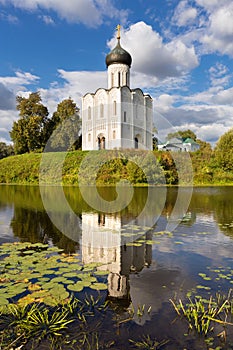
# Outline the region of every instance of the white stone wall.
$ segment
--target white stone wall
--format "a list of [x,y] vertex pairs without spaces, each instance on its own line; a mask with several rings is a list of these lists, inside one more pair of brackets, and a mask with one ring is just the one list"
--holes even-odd
[[108,89],[110,89],[113,87],[119,87],[126,86],[130,86],[130,75],[129,68],[127,65],[123,64],[113,64],[108,67]]
[[[104,148],[109,149],[116,149],[135,148],[152,150],[152,125],[153,113],[152,98],[148,95],[144,95],[141,89],[130,90],[129,85],[129,66],[122,64],[113,64],[108,67],[109,90],[101,88],[97,90],[94,94],[89,93],[84,96],[82,100],[82,150],[95,150],[99,149],[98,138],[105,140]],[[114,87],[120,74],[121,76],[120,81],[121,87]],[[139,141],[135,143],[135,137]]]

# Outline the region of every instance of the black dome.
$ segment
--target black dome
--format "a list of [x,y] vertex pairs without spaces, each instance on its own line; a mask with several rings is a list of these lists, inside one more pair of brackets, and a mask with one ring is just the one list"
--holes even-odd
[[122,48],[120,44],[120,40],[118,40],[118,42],[116,46],[106,57],[106,65],[108,66],[115,63],[119,63],[128,65],[130,68],[132,61],[131,55],[128,52]]

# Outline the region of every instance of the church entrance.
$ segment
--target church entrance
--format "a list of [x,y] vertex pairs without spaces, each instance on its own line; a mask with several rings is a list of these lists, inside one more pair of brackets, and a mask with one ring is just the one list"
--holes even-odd
[[105,137],[103,136],[99,136],[98,139],[98,149],[101,150],[105,149]]

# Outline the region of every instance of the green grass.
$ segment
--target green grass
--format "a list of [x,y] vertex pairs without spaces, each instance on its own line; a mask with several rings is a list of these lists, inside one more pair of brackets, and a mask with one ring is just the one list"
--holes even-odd
[[[146,186],[148,177],[153,184],[164,184],[165,181],[167,185],[183,185],[190,184],[190,178],[184,176],[190,172],[186,167],[191,165],[183,161],[179,175],[175,163],[171,155],[167,152],[161,152],[155,151],[154,154],[158,163],[156,166],[145,151],[138,151],[138,157],[129,153],[129,158],[125,157],[125,153],[123,153],[122,158],[108,159],[106,151],[106,163],[98,169],[96,184],[100,186],[108,186],[114,185],[121,180],[125,181],[129,181],[134,185]],[[62,171],[62,181],[63,185],[79,185],[79,172],[81,161],[85,165],[81,172],[82,180],[85,184],[89,185],[93,180],[93,175],[98,163],[94,161],[99,154],[98,151],[93,151],[94,157],[89,162],[87,157],[90,153],[86,151],[67,152],[63,163],[64,153],[53,153],[43,154],[43,166],[45,174],[43,181],[48,184],[55,184],[59,182],[57,178],[60,168],[60,164],[63,164]],[[31,153],[21,155],[11,156],[0,160],[0,183],[9,184],[39,184],[39,176],[42,154]],[[233,185],[233,172],[229,171],[227,172],[217,168],[210,170],[203,166],[201,158],[191,154],[193,173],[193,185]],[[147,172],[146,176],[137,164],[138,158],[141,163],[144,159],[143,168]],[[182,180],[178,177],[182,174]]]

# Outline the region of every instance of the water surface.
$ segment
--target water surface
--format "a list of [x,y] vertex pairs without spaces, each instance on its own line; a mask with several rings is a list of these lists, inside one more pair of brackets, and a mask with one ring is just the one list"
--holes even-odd
[[[151,308],[151,313],[146,313],[141,317],[135,317],[134,321],[120,330],[119,349],[124,349],[124,338],[132,337],[136,334],[149,334],[160,339],[169,339],[170,343],[165,348],[170,349],[202,349],[202,343],[191,336],[183,337],[187,330],[187,325],[179,320],[173,323],[176,315],[168,299],[175,297],[185,299],[189,295],[199,295],[207,297],[218,292],[226,294],[233,285],[233,187],[194,187],[190,203],[185,203],[188,188],[154,188],[150,190],[153,200],[147,206],[148,188],[135,188],[133,198],[127,206],[119,212],[107,214],[93,208],[85,202],[78,188],[72,187],[64,187],[65,198],[70,207],[70,212],[61,202],[54,187],[46,187],[46,197],[51,205],[50,211],[45,211],[39,187],[33,186],[9,186],[1,185],[0,190],[0,243],[17,241],[44,242],[63,248],[67,253],[79,252],[83,263],[101,262],[110,273],[107,277],[108,289],[104,298],[111,300],[112,305],[117,305],[117,316],[124,318],[125,309],[133,305],[145,305],[146,309]],[[110,188],[101,188],[99,192],[107,202],[117,197],[116,190]],[[173,214],[179,194],[184,199]],[[227,338],[232,342],[233,332],[230,327]],[[174,230],[170,231],[166,228],[171,227],[171,217]],[[207,275],[209,279],[203,279],[202,274]],[[91,188],[87,194],[91,199]],[[147,210],[140,216],[145,206]]]

